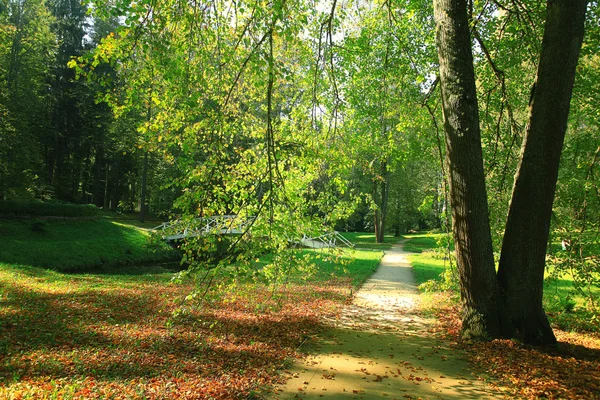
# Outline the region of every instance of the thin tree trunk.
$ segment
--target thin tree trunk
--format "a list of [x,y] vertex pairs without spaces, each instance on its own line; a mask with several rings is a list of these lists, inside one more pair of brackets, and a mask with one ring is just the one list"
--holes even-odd
[[436,24],[436,38],[438,53],[446,145],[446,161],[449,173],[450,199],[452,207],[453,229],[461,288],[463,337],[472,339],[485,340],[504,336],[504,321],[495,271],[488,213],[488,207],[484,175],[477,99],[466,0],[433,0]]
[[556,340],[542,306],[543,284],[545,261],[552,209],[558,173],[559,163],[564,140],[576,68],[583,38],[587,0],[553,0],[547,2],[547,17],[536,83],[530,110],[530,118],[522,149],[522,156],[516,176],[503,242],[498,275],[498,279],[509,314],[521,340],[531,344],[554,344]]
[[[142,175],[141,189],[140,200],[140,212],[139,219],[142,224],[145,220],[147,208],[146,207],[147,184],[148,164],[148,153],[147,149],[144,155]],[[146,118],[149,123],[152,118],[152,106],[153,86],[151,85],[148,90],[148,102]],[[153,78],[154,74],[152,69],[151,75]]]
[[375,179],[373,182],[373,199],[376,205],[376,207],[374,211],[374,230],[376,242],[379,243],[380,229],[380,204],[378,200],[378,191],[377,182]]
[[147,183],[148,159],[148,152],[145,152],[144,157],[142,175],[141,191],[140,202],[140,212],[139,219],[142,224],[145,220],[146,212],[146,205]]
[[397,193],[396,195],[397,199],[396,200],[396,213],[395,217],[396,221],[395,228],[395,237],[400,237],[402,232],[401,221],[401,202],[400,197]]
[[385,225],[387,217],[388,211],[389,185],[389,173],[387,165],[387,161],[383,161],[381,167],[382,181],[380,185],[381,193],[381,212],[380,219],[379,236],[377,239],[377,243],[383,243],[385,239]]
[[385,236],[385,221],[387,216],[388,200],[389,197],[388,192],[388,186],[389,174],[387,166],[387,161],[382,161],[380,166],[381,180],[378,185],[377,179],[373,183],[373,197],[377,207],[374,213],[374,226],[376,241],[378,243],[383,243]]
[[103,209],[108,210],[109,208],[109,181],[110,165],[107,165],[105,169],[105,175],[104,190],[103,205]]

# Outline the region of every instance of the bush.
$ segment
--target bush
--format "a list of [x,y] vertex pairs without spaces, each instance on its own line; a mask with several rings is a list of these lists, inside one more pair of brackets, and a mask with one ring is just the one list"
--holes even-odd
[[84,205],[54,201],[47,202],[39,201],[25,201],[3,200],[0,203],[0,216],[22,216],[45,217],[51,216],[58,217],[92,217],[100,215],[101,210],[93,205]]
[[44,233],[46,224],[44,221],[37,220],[33,220],[30,227],[32,232],[37,233]]

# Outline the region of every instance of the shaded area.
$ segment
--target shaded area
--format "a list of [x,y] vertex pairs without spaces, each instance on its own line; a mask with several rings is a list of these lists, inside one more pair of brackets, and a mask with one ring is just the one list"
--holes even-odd
[[497,340],[487,343],[464,343],[459,341],[460,323],[458,305],[453,305],[445,298],[448,294],[436,294],[436,313],[442,325],[441,332],[443,337],[452,341],[452,348],[467,351],[470,361],[478,370],[485,371],[497,381],[493,383],[509,396],[526,399],[551,398],[586,399],[600,399],[600,338],[592,336],[555,330],[558,341],[557,348],[536,348],[509,340]]
[[158,397],[239,399],[246,398],[260,386],[273,383],[277,378],[275,372],[287,358],[296,355],[296,346],[323,328],[317,317],[322,314],[334,315],[338,304],[345,300],[349,288],[343,283],[332,282],[317,285],[291,286],[277,302],[270,300],[271,290],[258,286],[238,289],[237,295],[216,299],[200,307],[189,306],[175,318],[172,313],[193,290],[192,281],[182,285],[169,284],[170,274],[118,276],[94,275],[68,275],[31,268],[18,268],[0,264],[0,397],[7,398],[23,395],[35,398],[68,395],[77,398],[123,396],[127,398]]
[[77,221],[58,220],[54,221],[30,220],[0,221],[0,263],[18,264],[51,269],[66,272],[97,272],[115,265],[128,265],[176,259],[179,254],[164,243],[153,243],[148,241],[148,235],[144,230],[114,221],[99,219],[101,220]]
[[433,334],[435,321],[423,317],[419,311],[420,297],[416,288],[411,266],[407,261],[405,253],[393,248],[384,257],[378,270],[358,291],[352,304],[346,306],[339,318],[329,320],[330,329],[318,341],[309,348],[310,356],[301,363],[297,363],[290,369],[286,385],[275,388],[272,399],[305,398],[345,398],[368,399],[437,398],[454,399],[477,398],[500,398],[476,377],[471,375],[465,353],[449,346]]

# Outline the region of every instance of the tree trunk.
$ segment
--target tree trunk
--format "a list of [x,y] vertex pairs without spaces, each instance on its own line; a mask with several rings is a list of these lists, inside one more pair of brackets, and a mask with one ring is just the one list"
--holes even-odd
[[108,210],[110,205],[109,198],[109,181],[110,165],[107,165],[105,169],[105,178],[104,187],[103,204],[103,208],[104,210]]
[[400,237],[402,233],[401,220],[401,204],[400,197],[397,192],[396,194],[396,213],[395,217],[396,221],[395,228],[395,237]]
[[139,219],[142,224],[145,220],[146,212],[146,205],[147,183],[148,161],[148,151],[144,155],[142,175],[141,189],[140,202],[140,210]]
[[488,213],[488,207],[484,175],[477,99],[466,0],[434,0],[436,27],[436,41],[438,49],[442,102],[447,153],[446,158],[449,174],[450,198],[452,208],[454,240],[461,287],[463,338],[485,340],[505,336],[505,328],[496,276]]
[[503,242],[498,277],[505,304],[520,339],[529,344],[554,344],[556,340],[542,306],[544,269],[552,208],[556,185],[560,158],[567,126],[567,121],[578,58],[583,38],[587,0],[552,0],[547,2],[547,17],[536,83],[531,105],[529,122],[523,144],[521,159],[516,176]]
[[[379,183],[380,199],[377,210],[375,212],[375,225],[376,243],[383,243],[385,238],[385,224],[387,217],[388,202],[389,194],[388,196],[389,188],[388,190],[389,172],[387,166],[387,161],[382,161],[380,170],[381,174],[381,182]],[[377,185],[375,185],[375,191],[377,191]]]
[[380,240],[380,231],[381,227],[380,222],[381,216],[380,207],[380,203],[378,200],[378,187],[377,182],[375,179],[373,182],[373,198],[376,205],[374,212],[374,228],[375,238],[377,243],[381,243]]

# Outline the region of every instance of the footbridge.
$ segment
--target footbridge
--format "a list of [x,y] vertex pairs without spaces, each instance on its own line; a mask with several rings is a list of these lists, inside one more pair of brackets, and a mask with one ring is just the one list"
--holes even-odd
[[232,235],[244,233],[257,217],[239,217],[236,215],[221,215],[219,216],[213,216],[196,218],[191,221],[179,220],[170,221],[162,224],[152,229],[152,231],[161,233],[162,238],[167,241],[173,241],[180,240],[185,238],[202,236],[210,234]]
[[[166,222],[152,229],[153,232],[158,232],[165,241],[170,242],[184,239],[194,237],[217,234],[224,235],[236,235],[244,233],[249,229],[256,218],[255,216],[243,217],[236,215],[221,215],[197,218],[190,221],[181,220],[177,220]],[[337,231],[332,231],[316,236],[304,235],[299,239],[290,240],[290,242],[304,247],[317,249],[337,247],[354,247],[354,245]]]

